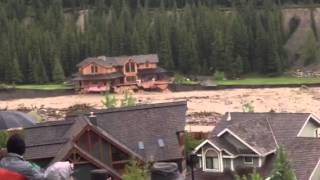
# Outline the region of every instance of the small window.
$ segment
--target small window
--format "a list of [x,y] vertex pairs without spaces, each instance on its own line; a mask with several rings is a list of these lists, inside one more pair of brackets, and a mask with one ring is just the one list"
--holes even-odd
[[96,65],[92,65],[91,68],[91,73],[97,73],[98,71],[98,67]]
[[198,156],[198,163],[197,168],[202,168],[202,156]]
[[158,143],[159,147],[164,147],[165,145],[163,139],[158,139]]
[[245,164],[253,164],[253,157],[244,157],[243,160]]
[[144,143],[141,141],[139,141],[138,144],[139,149],[142,150],[144,149]]
[[315,131],[315,136],[316,138],[320,138],[320,128],[316,128]]

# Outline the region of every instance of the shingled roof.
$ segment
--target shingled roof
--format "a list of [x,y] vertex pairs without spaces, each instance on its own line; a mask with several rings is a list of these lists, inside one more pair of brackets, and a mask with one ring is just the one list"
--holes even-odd
[[[77,136],[85,127],[90,126],[102,136],[108,139],[132,155],[144,161],[163,161],[183,159],[178,140],[177,132],[184,131],[186,107],[186,102],[172,102],[170,103],[164,103],[144,105],[139,105],[132,107],[119,108],[104,110],[100,110],[95,113],[97,117],[97,125],[94,125],[88,120],[87,115],[77,116],[75,115],[67,117],[65,121],[59,121],[40,123],[33,127],[26,128],[24,133],[27,146],[25,156],[26,160],[31,160],[49,158],[53,158],[52,163],[63,159],[71,148],[78,148],[73,143],[73,138]],[[139,142],[144,143],[144,150],[138,147]],[[160,148],[158,140],[162,139],[164,146]]]
[[310,113],[247,113],[233,112],[231,113],[227,113],[217,125],[210,135],[209,140],[220,148],[233,153],[237,153],[234,149],[217,140],[224,132],[230,132],[240,138],[252,147],[262,155],[272,151],[280,145],[284,147],[288,153],[291,162],[296,176],[298,180],[308,179],[316,166],[320,158],[319,152],[320,146],[320,138],[304,137],[298,137],[298,134],[304,125],[308,118],[312,116]]
[[127,56],[109,57],[103,56],[95,57],[91,57],[87,58],[78,64],[77,63],[77,67],[80,67],[88,64],[95,63],[102,66],[122,66],[129,60],[131,60],[137,63],[138,64],[149,62],[150,63],[158,63],[159,61],[158,55],[156,54],[148,54],[144,55],[137,55]]
[[[176,133],[179,132],[184,131],[185,122],[186,104],[185,100],[180,102],[174,102],[154,104],[141,105],[130,107],[101,110],[96,111],[97,121],[98,127],[104,130],[133,151],[137,153],[144,158],[145,161],[158,161],[179,159],[183,158]],[[158,141],[162,139],[164,143],[164,147],[159,147]],[[139,149],[138,143],[141,142],[144,144],[144,150]],[[77,117],[71,115],[68,119],[73,119]]]

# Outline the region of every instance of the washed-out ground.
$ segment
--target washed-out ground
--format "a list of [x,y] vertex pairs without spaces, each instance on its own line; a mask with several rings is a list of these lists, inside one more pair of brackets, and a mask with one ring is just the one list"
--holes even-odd
[[[320,88],[313,88],[303,87],[301,88],[276,88],[254,89],[234,89],[224,90],[202,91],[176,92],[166,92],[162,93],[158,92],[145,92],[133,94],[136,99],[137,99],[138,103],[153,103],[173,101],[186,100],[188,101],[188,114],[192,114],[197,113],[201,115],[205,112],[208,113],[214,113],[223,114],[226,112],[239,111],[243,111],[242,106],[247,103],[251,104],[255,112],[266,112],[272,110],[279,112],[310,112],[320,116]],[[10,100],[0,101],[0,109],[8,108],[9,109],[16,109],[22,106],[29,107],[46,107],[60,109],[69,107],[73,105],[86,103],[91,105],[96,108],[103,108],[102,102],[103,96],[99,94],[76,94],[72,95],[42,98],[29,98]],[[123,95],[115,95],[119,98],[123,98]]]

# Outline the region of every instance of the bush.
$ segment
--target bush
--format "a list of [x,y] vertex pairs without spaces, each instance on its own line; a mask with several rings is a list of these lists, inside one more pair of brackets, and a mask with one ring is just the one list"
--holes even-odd
[[197,82],[193,81],[186,77],[180,74],[175,74],[174,79],[174,83],[177,84],[197,84]]
[[150,179],[150,175],[148,170],[147,167],[143,166],[140,165],[137,161],[132,159],[129,163],[130,164],[126,165],[124,174],[122,178],[124,180],[148,180]]
[[0,149],[7,147],[6,146],[7,141],[9,136],[7,131],[3,130],[1,130],[0,133]]
[[105,94],[105,98],[104,102],[102,99],[102,104],[107,108],[115,108],[117,105],[117,100],[115,96],[109,93],[107,93]]
[[124,95],[124,97],[121,101],[121,107],[135,106],[136,104],[136,100],[135,96],[134,98],[132,94],[127,91],[126,91]]
[[213,74],[213,79],[218,81],[225,80],[225,73],[221,71],[215,71],[214,76]]

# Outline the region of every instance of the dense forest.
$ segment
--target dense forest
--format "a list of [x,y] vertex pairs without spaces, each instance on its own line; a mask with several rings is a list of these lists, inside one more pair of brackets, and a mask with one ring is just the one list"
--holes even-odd
[[[76,71],[76,64],[87,57],[103,55],[110,56],[153,53],[158,53],[161,62],[161,66],[170,70],[186,74],[202,74],[211,75],[217,70],[225,72],[228,78],[234,78],[246,73],[257,73],[275,75],[279,74],[290,65],[283,46],[289,36],[282,31],[281,18],[281,5],[289,3],[317,3],[317,1],[307,0],[277,0],[273,1],[257,0],[242,1],[220,0],[124,0],[62,0],[0,0],[0,82],[13,83],[36,83],[59,82],[63,81],[65,77],[69,77]],[[82,28],[79,27],[78,20],[80,12],[86,14]]]

